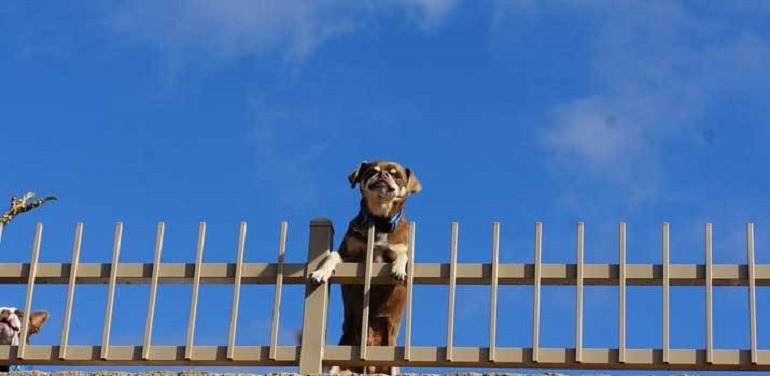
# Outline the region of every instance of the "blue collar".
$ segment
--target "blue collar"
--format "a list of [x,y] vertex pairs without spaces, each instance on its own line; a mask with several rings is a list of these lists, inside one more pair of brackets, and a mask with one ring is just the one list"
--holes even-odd
[[362,219],[364,223],[373,223],[377,232],[392,233],[396,228],[398,224],[402,217],[402,213],[403,209],[398,211],[393,217],[382,217],[376,216],[370,213],[366,207],[365,203],[362,200],[359,215]]

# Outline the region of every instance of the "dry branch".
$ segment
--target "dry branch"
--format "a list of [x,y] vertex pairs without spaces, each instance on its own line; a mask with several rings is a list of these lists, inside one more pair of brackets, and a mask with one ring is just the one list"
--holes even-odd
[[19,200],[16,195],[12,195],[10,208],[0,216],[0,226],[6,225],[14,219],[18,215],[31,210],[47,202],[48,201],[57,200],[56,196],[51,195],[31,202],[28,201],[35,196],[35,192],[28,192]]

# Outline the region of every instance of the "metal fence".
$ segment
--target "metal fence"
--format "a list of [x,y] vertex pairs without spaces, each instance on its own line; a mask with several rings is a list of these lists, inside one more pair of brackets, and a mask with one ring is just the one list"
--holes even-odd
[[[748,264],[712,264],[712,224],[705,225],[705,264],[670,264],[669,259],[669,225],[662,225],[662,264],[626,264],[626,226],[621,222],[618,231],[619,264],[584,264],[584,224],[577,223],[576,264],[542,264],[542,224],[536,223],[534,231],[534,264],[499,263],[499,224],[494,223],[491,263],[457,263],[458,224],[452,223],[450,263],[413,263],[415,223],[409,225],[409,255],[404,347],[328,346],[325,339],[330,284],[317,286],[307,282],[306,274],[314,270],[334,246],[334,229],[329,219],[311,221],[307,263],[284,263],[287,223],[281,223],[279,252],[275,263],[244,263],[243,259],[247,225],[240,223],[236,263],[202,263],[207,225],[200,223],[195,263],[161,263],[165,224],[158,223],[154,260],[152,264],[119,262],[123,225],[116,224],[111,264],[79,263],[83,226],[78,224],[75,232],[71,263],[38,263],[43,226],[37,224],[30,263],[0,264],[0,284],[27,284],[24,312],[30,312],[35,286],[41,284],[68,284],[60,346],[26,345],[27,325],[22,328],[19,346],[0,346],[0,364],[77,365],[141,365],[298,366],[302,374],[320,374],[323,364],[349,365],[387,365],[417,367],[490,367],[580,369],[707,370],[770,370],[770,350],[757,349],[755,286],[770,286],[770,265],[755,265],[753,224],[748,224],[746,230]],[[713,286],[747,286],[750,317],[750,349],[713,349]],[[699,349],[672,349],[669,344],[670,286],[705,286],[706,347]],[[662,286],[662,348],[627,348],[626,343],[626,286]],[[542,285],[567,285],[576,287],[575,348],[544,348],[539,345],[541,290]],[[498,347],[496,343],[498,289],[500,285],[533,285],[532,348]],[[446,344],[434,347],[412,346],[412,292],[414,284],[449,285]],[[453,343],[456,285],[489,285],[490,289],[489,347],[457,347]],[[618,286],[618,348],[583,348],[583,304],[584,286]],[[159,284],[192,284],[192,295],[185,343],[177,346],[156,346],[151,343],[156,293]],[[235,346],[240,289],[242,284],[276,285],[269,346]],[[199,286],[211,283],[234,285],[227,346],[201,346],[193,344]],[[150,284],[150,293],[142,346],[110,346],[110,333],[116,284]],[[108,284],[107,303],[101,343],[88,346],[67,345],[76,284]],[[305,285],[303,324],[301,346],[278,346],[278,327],[283,284]],[[330,283],[364,284],[365,295],[372,284],[393,283],[387,263],[373,263],[370,256],[364,264],[344,263],[339,265]]]

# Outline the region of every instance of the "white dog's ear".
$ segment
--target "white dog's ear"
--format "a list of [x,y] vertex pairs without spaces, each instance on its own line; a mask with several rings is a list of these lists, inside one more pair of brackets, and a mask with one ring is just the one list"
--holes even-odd
[[358,182],[360,174],[364,169],[369,162],[367,161],[363,161],[356,167],[348,177],[348,180],[351,186],[351,188],[354,188]]
[[34,334],[39,332],[46,321],[49,317],[49,313],[46,311],[37,311],[32,313],[31,313],[29,321],[30,325],[30,334]]

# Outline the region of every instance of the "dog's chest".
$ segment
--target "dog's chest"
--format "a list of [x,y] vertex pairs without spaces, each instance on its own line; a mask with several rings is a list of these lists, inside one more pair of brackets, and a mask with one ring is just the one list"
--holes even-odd
[[18,332],[15,331],[6,326],[2,326],[0,329],[0,345],[19,345]]
[[[400,244],[392,244],[392,234],[384,233],[376,233],[373,246],[374,250],[372,258],[372,262],[392,262],[399,250],[406,247]],[[348,236],[345,240],[345,248],[341,255],[346,262],[361,262],[365,260],[366,252],[366,240],[356,236]]]
[[391,248],[388,242],[388,233],[379,233],[375,235],[373,262],[390,262],[393,260],[385,260],[385,254],[388,254]]

